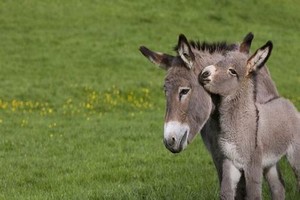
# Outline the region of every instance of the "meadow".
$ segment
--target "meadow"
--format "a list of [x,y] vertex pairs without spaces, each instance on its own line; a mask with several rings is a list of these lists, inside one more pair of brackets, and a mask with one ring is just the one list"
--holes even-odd
[[[218,199],[219,186],[215,169],[211,159],[199,136],[181,154],[172,154],[162,144],[165,106],[164,94],[162,89],[165,72],[154,66],[139,53],[139,46],[144,45],[154,50],[175,54],[172,49],[177,42],[178,35],[183,32],[188,38],[196,40],[238,42],[251,30],[255,36],[252,47],[252,52],[268,40],[272,40],[274,45],[273,53],[268,62],[269,69],[281,95],[289,99],[300,109],[300,67],[298,60],[300,49],[300,3],[296,0],[229,1],[225,0],[180,1],[136,0],[131,1],[119,0],[106,1],[88,0],[68,0],[64,1],[52,0],[37,0],[7,1],[1,0],[0,5],[0,176],[0,199],[8,200],[69,199]],[[295,178],[287,161],[283,158],[280,164],[285,182],[287,199],[299,199],[300,195],[297,191]],[[264,199],[271,199],[265,182],[263,192]]]

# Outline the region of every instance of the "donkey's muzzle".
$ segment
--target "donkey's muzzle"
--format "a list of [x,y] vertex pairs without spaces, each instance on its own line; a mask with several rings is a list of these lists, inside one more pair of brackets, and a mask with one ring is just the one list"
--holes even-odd
[[203,84],[210,82],[209,76],[210,78],[211,72],[207,70],[205,71],[204,71],[200,74],[198,78],[199,80],[198,81]]
[[173,153],[178,153],[182,151],[183,149],[184,143],[186,142],[188,133],[187,130],[179,142],[178,139],[174,137],[172,137],[168,139],[164,139],[163,141],[165,145],[165,147]]

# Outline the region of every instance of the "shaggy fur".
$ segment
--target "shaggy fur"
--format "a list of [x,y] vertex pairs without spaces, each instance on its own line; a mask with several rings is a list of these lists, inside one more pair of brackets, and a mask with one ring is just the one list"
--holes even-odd
[[218,142],[220,149],[224,155],[227,166],[231,171],[225,171],[221,185],[221,197],[225,199],[233,199],[235,192],[231,188],[235,188],[242,171],[245,173],[246,185],[246,191],[248,199],[261,199],[261,189],[263,170],[265,168],[265,174],[269,174],[267,180],[271,188],[278,187],[272,194],[273,199],[284,199],[284,190],[283,185],[275,186],[275,182],[281,179],[276,165],[282,156],[286,155],[298,179],[298,187],[300,182],[300,120],[298,112],[291,102],[283,98],[275,97],[263,104],[256,103],[256,93],[259,93],[257,74],[270,55],[272,48],[272,43],[268,42],[253,55],[248,59],[247,55],[238,51],[228,53],[225,59],[211,66],[205,68],[202,73],[200,79],[206,89],[211,93],[220,95],[220,104],[218,107],[220,118],[220,131],[218,135]]
[[[207,52],[211,54],[216,53],[225,53],[229,51],[232,51],[237,50],[237,45],[235,44],[227,44],[225,41],[221,42],[213,42],[213,43],[205,41],[204,42],[196,41],[190,41],[189,43],[192,48],[197,50],[201,52]],[[176,50],[177,52],[179,48],[178,45],[174,47],[175,52]]]

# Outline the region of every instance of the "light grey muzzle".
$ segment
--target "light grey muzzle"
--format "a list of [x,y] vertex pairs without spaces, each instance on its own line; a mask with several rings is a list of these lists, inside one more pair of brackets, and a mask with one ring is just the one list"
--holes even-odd
[[177,145],[178,143],[177,139],[174,137],[172,137],[169,139],[168,140],[166,139],[163,140],[165,147],[173,153],[178,153],[182,151],[183,149],[184,144],[187,139],[188,132],[186,130],[185,132],[179,144],[180,145]]
[[206,70],[204,69],[200,75],[199,78],[199,82],[203,84],[205,84],[209,82],[210,82],[210,78],[209,78],[211,74],[212,73],[208,70]]

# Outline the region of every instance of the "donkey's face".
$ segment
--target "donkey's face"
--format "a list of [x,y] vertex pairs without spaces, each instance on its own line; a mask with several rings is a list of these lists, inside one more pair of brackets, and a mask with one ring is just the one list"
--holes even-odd
[[245,67],[247,60],[247,55],[243,53],[237,52],[229,52],[225,59],[213,65],[208,66],[203,70],[201,74],[200,79],[204,86],[209,92],[223,96],[228,96],[236,92],[240,85],[244,80],[246,76],[247,72]]
[[222,96],[226,96],[235,95],[237,91],[247,83],[252,77],[264,64],[268,59],[271,53],[272,49],[272,44],[270,41],[256,51],[250,58],[245,54],[239,51],[233,52],[229,52],[225,58],[225,59],[220,61],[216,64],[205,67],[201,73],[200,77],[200,81],[203,85],[205,89],[212,93],[221,95]]
[[169,68],[165,80],[164,87],[167,103],[164,130],[164,144],[171,152],[176,153],[184,149],[192,140],[197,133],[199,133],[203,125],[207,120],[210,114],[212,108],[212,104],[210,96],[199,84],[197,78],[197,74],[192,70],[180,65]]

